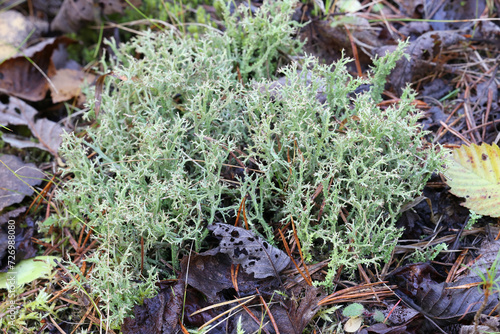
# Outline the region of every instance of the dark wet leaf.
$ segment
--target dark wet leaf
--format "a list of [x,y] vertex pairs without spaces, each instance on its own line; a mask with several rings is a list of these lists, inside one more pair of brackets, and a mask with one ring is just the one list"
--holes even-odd
[[16,262],[17,262],[23,259],[28,259],[36,256],[37,249],[36,249],[32,239],[35,233],[35,223],[32,218],[28,216],[25,221],[21,224],[22,221],[18,222],[15,241],[16,241],[15,248],[16,246]]
[[[191,327],[199,327],[203,325],[217,316],[220,312],[219,308],[214,308],[194,315],[192,314],[208,306],[213,305],[204,295],[195,289],[188,286],[184,305],[184,325]],[[227,333],[224,329],[227,323],[223,322],[223,323],[219,325],[214,328],[212,328],[210,332],[216,334],[221,333],[219,334]]]
[[[8,227],[7,223],[18,217],[18,216],[26,211],[27,207],[22,207],[18,208],[0,215],[0,273],[3,267],[1,263],[5,256],[7,252],[8,244]],[[16,231],[21,232],[20,229],[19,231],[16,226]]]
[[[190,257],[184,257],[181,263],[182,272],[187,272],[188,258],[189,260],[189,274],[187,277],[187,284],[205,295],[210,303],[216,303],[226,301],[235,298],[236,294],[231,278],[231,261],[227,255],[221,253],[213,255],[208,255],[202,253],[197,255],[195,254]],[[251,294],[255,293],[255,288],[262,288],[263,283],[253,279],[251,275],[239,270],[237,279],[238,287],[241,295]],[[271,287],[269,290],[274,291]],[[274,288],[277,287],[275,283]]]
[[31,163],[27,164],[23,163],[22,160],[15,156],[11,155],[0,155],[0,211],[13,204],[21,202],[25,196],[31,196],[34,192],[33,186],[38,185],[42,182],[45,176],[35,165]]
[[[206,296],[211,296],[210,291],[216,292],[221,286],[211,279],[219,277],[226,281],[223,272],[229,273],[229,267],[220,268],[212,267],[217,261],[211,261],[210,257],[195,254],[183,258],[181,262],[181,273],[176,283],[160,289],[158,295],[150,299],[146,299],[143,305],[134,306],[134,318],[126,318],[122,329],[123,333],[135,333],[158,334],[177,333],[180,327],[178,323],[184,313],[183,325],[191,327],[199,327],[215,317],[220,312],[220,308],[211,309],[193,316],[192,314],[201,309],[216,303],[212,298]],[[212,329],[210,333],[219,334],[226,333],[226,322]],[[220,270],[222,275],[218,275],[210,270]],[[204,268],[204,260],[212,263]],[[203,281],[204,275],[207,279],[207,285]],[[186,292],[184,295],[184,287],[186,287]],[[233,299],[233,294],[228,299]],[[227,306],[221,308],[225,310]]]
[[383,323],[379,323],[372,325],[359,331],[359,334],[366,334],[370,333],[379,334],[411,334],[415,333],[414,331],[410,331],[407,329],[407,325],[391,326],[389,326]]
[[[307,325],[320,309],[317,304],[320,299],[325,297],[320,288],[308,287],[305,291],[305,295],[301,298],[297,299],[293,298],[270,305],[270,311],[276,323],[279,333],[284,334],[302,334]],[[236,323],[241,316],[242,326],[248,334],[259,330],[260,324],[257,324],[247,312],[240,312],[233,321]],[[261,308],[251,308],[252,312],[257,319],[265,318],[261,323],[268,323],[264,327],[268,332],[273,333],[275,332],[267,314],[263,314]],[[272,297],[273,303],[281,299],[276,295]]]
[[158,295],[150,299],[145,299],[143,305],[138,305],[134,307],[134,318],[126,318],[121,329],[123,334],[169,334],[179,332],[179,324],[178,320],[181,316],[182,310],[184,291],[184,284],[183,280],[177,280],[176,284],[172,286],[168,286],[160,289]]
[[222,239],[217,251],[228,255],[234,263],[242,265],[243,270],[249,273],[253,273],[255,278],[264,278],[272,276],[278,276],[280,272],[290,264],[290,259],[286,253],[270,245],[268,242],[257,236],[253,232],[240,228],[225,224],[218,223],[208,226],[209,230]]
[[[189,259],[189,273],[186,280],[188,286],[194,288],[205,296],[200,302],[198,306],[191,305],[192,311],[205,307],[201,301],[206,300],[210,305],[235,299],[238,295],[231,279],[231,261],[226,254],[218,253],[210,256],[206,253],[194,254],[190,257],[184,257],[181,263],[182,272],[186,273]],[[306,287],[299,299],[292,298],[282,301],[282,303],[271,306],[271,311],[275,319],[280,332],[284,334],[288,333],[293,334],[301,333],[319,309],[317,302],[326,296],[320,288]],[[273,292],[279,288],[277,279],[273,277],[262,280],[256,280],[252,274],[248,274],[240,270],[237,277],[237,284],[240,297],[255,294],[257,287],[263,296],[267,296],[275,302],[279,298]],[[259,326],[245,311],[241,311],[238,315],[229,319],[228,326],[236,329],[236,323],[240,317],[244,329],[248,332],[259,329]],[[254,314],[259,320],[262,315],[260,309],[254,310]],[[273,333],[272,325],[265,328]],[[195,321],[188,316],[186,320],[190,322]],[[220,312],[228,306],[216,309]],[[206,315],[212,318],[216,315]],[[201,313],[202,316],[209,311]],[[193,312],[189,310],[188,315]]]
[[34,137],[38,138],[38,143],[30,141],[29,139],[10,134],[3,134],[2,139],[13,146],[20,148],[31,147],[36,147],[47,151],[56,156],[60,145],[62,141],[63,127],[57,123],[46,119],[36,119],[37,111],[32,107],[23,101],[14,97],[10,97],[7,105],[0,101],[0,124],[20,125],[24,125],[28,126]]
[[[22,260],[31,258],[35,256],[37,251],[32,241],[35,230],[35,224],[31,218],[27,217],[25,221],[16,221],[14,226],[15,236],[15,264]],[[9,268],[7,259],[3,257],[8,246],[8,227],[7,223],[0,223],[0,256],[0,272],[6,272]]]
[[400,218],[397,222],[397,228],[403,228],[403,236],[402,234],[403,239],[411,239],[412,236],[417,235],[423,235],[423,228],[420,216],[416,212],[415,210],[408,210],[403,212]]
[[320,309],[318,306],[318,301],[324,298],[326,295],[322,289],[309,286],[305,288],[304,296],[298,300],[291,299],[286,301],[285,304],[287,307],[287,317],[282,320],[289,320],[289,324],[279,322],[280,333],[284,333],[283,329],[287,326],[291,328],[288,332],[298,333],[302,333],[307,325]]
[[[394,276],[398,281],[399,290],[398,294],[407,304],[438,324],[443,325],[455,324],[459,321],[470,321],[481,307],[485,299],[485,292],[477,285],[483,281],[479,274],[486,276],[488,269],[492,267],[500,248],[500,240],[493,243],[487,243],[480,250],[482,256],[471,268],[467,276],[460,278],[453,282],[449,283],[444,282],[442,277],[428,264],[417,264],[404,267],[395,272]],[[485,303],[483,314],[498,313],[495,309],[499,299],[495,293],[491,293]],[[496,280],[499,276],[498,270],[494,274]]]

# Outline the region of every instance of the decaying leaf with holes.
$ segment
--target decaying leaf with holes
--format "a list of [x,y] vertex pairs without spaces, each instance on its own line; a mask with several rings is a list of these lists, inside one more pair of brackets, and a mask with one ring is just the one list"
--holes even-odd
[[241,264],[244,271],[249,274],[253,273],[255,278],[259,279],[277,275],[290,264],[290,259],[286,253],[270,245],[268,242],[257,236],[251,231],[225,224],[219,223],[215,223],[207,228],[214,233],[217,237],[222,237],[219,247],[212,251],[220,252],[228,255],[231,259],[233,263]]
[[463,145],[459,148],[454,150],[448,161],[448,169],[445,173],[450,190],[454,195],[463,197],[467,200],[463,205],[479,214],[494,217],[500,217],[500,149],[496,144],[490,145],[484,143],[480,146],[473,144],[470,146]]

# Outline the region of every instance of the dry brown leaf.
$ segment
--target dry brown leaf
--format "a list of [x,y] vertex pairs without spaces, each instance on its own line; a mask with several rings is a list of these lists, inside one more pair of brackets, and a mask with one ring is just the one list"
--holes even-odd
[[[40,101],[44,99],[49,89],[50,84],[46,77],[50,78],[57,73],[51,58],[54,51],[61,44],[68,44],[73,41],[66,37],[57,37],[48,39],[29,48],[0,64],[0,90],[17,97],[30,101]],[[36,63],[36,68],[31,62]]]
[[57,123],[46,119],[36,119],[37,111],[32,107],[23,101],[14,97],[10,97],[8,103],[0,102],[0,124],[23,125],[28,126],[34,137],[38,138],[38,143],[30,141],[29,139],[10,134],[3,134],[2,139],[6,142],[18,148],[35,147],[45,150],[56,156],[60,145],[62,141],[62,135],[64,131],[63,127]]
[[451,187],[450,192],[457,196],[463,197],[467,200],[463,205],[479,214],[494,217],[500,217],[500,149],[496,144],[490,145],[484,143],[480,146],[474,144],[467,146],[463,145],[459,148],[454,150],[448,162],[448,170],[446,171],[447,183]]
[[45,176],[33,163],[26,164],[18,157],[11,155],[2,155],[0,158],[0,211],[13,204],[21,202],[25,196],[30,196],[34,193],[33,186],[38,185],[42,182]]
[[96,1],[90,0],[65,0],[62,5],[57,15],[52,22],[51,27],[54,30],[65,32],[77,32],[85,23],[90,22],[99,21],[102,13],[103,14],[107,15],[115,13],[122,13],[125,8],[130,5],[126,2],[128,2],[137,7],[141,4],[141,0],[131,0],[127,1],[123,0],[100,0]]
[[[435,65],[432,65],[444,50],[466,39],[458,33],[453,31],[432,31],[424,34],[410,44],[405,51],[409,55],[409,59],[403,57],[398,61],[396,66],[387,79],[389,83],[396,91],[400,95],[407,84],[415,81],[420,78],[425,76],[430,72],[435,71]],[[388,53],[392,52],[396,46],[387,45],[378,48],[374,50],[373,54],[381,57]]]
[[81,95],[81,88],[84,84],[86,80],[89,83],[94,80],[94,76],[90,74],[86,74],[80,70],[72,69],[62,69],[57,71],[55,75],[51,79],[54,87],[50,86],[52,100],[54,104],[55,103],[66,101]]

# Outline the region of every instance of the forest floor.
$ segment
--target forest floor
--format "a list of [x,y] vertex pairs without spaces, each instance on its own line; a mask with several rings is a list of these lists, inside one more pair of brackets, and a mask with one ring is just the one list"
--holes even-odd
[[[396,226],[404,229],[389,260],[379,268],[360,265],[354,276],[339,270],[335,278],[336,289],[326,291],[310,283],[325,278],[327,262],[304,263],[297,238],[286,251],[299,262],[282,273],[282,287],[296,296],[294,301],[284,299],[269,309],[275,285],[245,277],[238,279],[238,270],[217,256],[193,254],[181,261],[177,278],[157,282],[159,294],[134,310],[135,320],[128,319],[122,329],[106,327],[106,308],[75,275],[75,267],[85,276],[91,273],[93,266],[84,260],[98,249],[98,240],[77,221],[63,227],[54,222],[67,214],[64,203],[54,201],[55,194],[72,177],[59,150],[62,132],[73,132],[81,138],[95,123],[81,117],[88,112],[85,86],[90,83],[99,93],[107,76],[100,76],[107,71],[99,61],[103,54],[114,54],[103,39],[114,37],[121,44],[148,29],[161,25],[198,39],[207,28],[225,30],[217,2],[196,0],[157,4],[153,1],[70,1],[32,1],[28,2],[4,1],[0,5],[0,132],[0,276],[0,333],[173,333],[204,332],[204,325],[229,318],[211,329],[210,333],[250,333],[260,330],[267,333],[457,333],[500,332],[497,307],[500,293],[497,263],[500,252],[499,171],[489,194],[497,197],[492,211],[482,210],[480,202],[463,207],[464,200],[452,194],[444,174],[436,173],[431,177],[421,195],[401,210]],[[303,2],[296,3],[291,20],[302,24],[293,38],[305,41],[304,52],[318,57],[322,63],[329,64],[339,60],[343,54],[353,59],[347,66],[352,77],[366,77],[373,59],[395,49],[399,40],[408,40],[407,57],[400,60],[389,76],[380,107],[398,103],[407,84],[416,91],[415,107],[423,113],[419,123],[426,132],[426,145],[443,150],[464,150],[462,145],[473,147],[473,151],[461,151],[466,155],[491,153],[492,167],[500,170],[500,151],[496,145],[500,139],[500,17],[500,3],[496,0],[456,1],[366,1],[348,0]],[[239,304],[221,305],[198,315],[193,313],[211,304],[209,296],[238,291],[238,285],[258,291],[254,296],[239,296]],[[207,272],[219,272],[220,286],[206,284]],[[246,316],[237,321],[229,309],[237,305]],[[259,312],[251,311],[244,305],[251,300],[260,305]],[[263,3],[256,1],[243,4],[257,12]],[[244,222],[244,204],[236,219]],[[190,272],[190,284],[179,283]],[[284,247],[276,229],[276,242]]]

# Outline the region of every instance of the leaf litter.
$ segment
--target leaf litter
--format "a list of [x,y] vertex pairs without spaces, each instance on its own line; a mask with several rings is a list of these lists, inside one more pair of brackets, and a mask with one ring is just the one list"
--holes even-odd
[[[283,287],[275,273],[280,272],[289,264],[290,260],[286,254],[275,248],[268,246],[267,252],[278,257],[272,256],[274,263],[269,265],[269,258],[265,253],[262,239],[251,232],[241,228],[223,224],[216,224],[211,230],[216,235],[221,236],[223,245],[202,253],[185,256],[181,262],[181,272],[173,289],[162,289],[157,297],[146,300],[145,304],[134,308],[135,319],[127,318],[122,329],[126,334],[144,330],[148,333],[171,333],[160,328],[165,322],[172,323],[182,314],[181,307],[173,308],[177,314],[170,314],[167,321],[161,310],[164,300],[174,298],[173,295],[182,296],[185,290],[187,297],[184,305],[184,325],[195,325],[200,326],[215,319],[220,314],[234,308],[238,299],[249,301],[246,297],[261,295],[274,301],[271,305],[270,309],[280,333],[287,334],[301,334],[310,321],[321,308],[316,303],[325,296],[323,289],[306,286],[296,286],[295,290],[304,295],[300,300],[285,298],[275,293]],[[261,308],[256,298],[252,298],[253,302],[235,310],[232,316],[211,327],[210,331],[214,333],[227,333],[226,328],[234,334],[239,321],[247,331],[262,329],[269,332],[275,332],[269,318]],[[248,265],[247,270],[237,270],[234,263],[240,263],[242,268],[250,261],[256,261],[256,265]],[[150,329],[151,320],[155,323],[156,329]],[[261,319],[264,314],[264,325],[255,319]],[[195,319],[203,316],[201,324]],[[205,311],[201,310],[209,305],[213,306]],[[239,256],[247,250],[248,256]],[[150,311],[150,318],[143,316]],[[159,309],[159,312],[151,312],[152,309]],[[172,303],[178,305],[178,300]],[[180,288],[183,292],[179,293]]]
[[46,177],[43,172],[36,167],[34,163],[25,163],[18,157],[11,155],[0,155],[0,180],[2,180],[0,190],[0,212],[3,212],[4,209],[16,203],[20,203],[25,197],[33,195],[34,191],[34,186],[41,184]]
[[64,132],[64,127],[58,123],[44,118],[37,119],[38,111],[20,99],[15,97],[11,97],[4,101],[0,101],[0,124],[11,125],[24,125],[28,127],[33,135],[39,142],[34,142],[26,138],[13,134],[3,134],[2,139],[13,146],[21,148],[35,147],[50,152],[52,155],[57,156],[58,150],[62,142],[62,136]]
[[484,289],[486,288],[483,274],[494,268],[491,279],[495,281],[499,279],[498,265],[500,250],[500,241],[489,242],[487,240],[477,252],[482,255],[473,264],[463,266],[467,270],[458,276],[451,279],[442,276],[429,264],[414,264],[402,267],[393,273],[392,277],[400,287],[396,292],[404,302],[439,326],[445,326],[459,322],[471,321],[479,311],[483,314],[498,315],[498,295],[485,294]]

